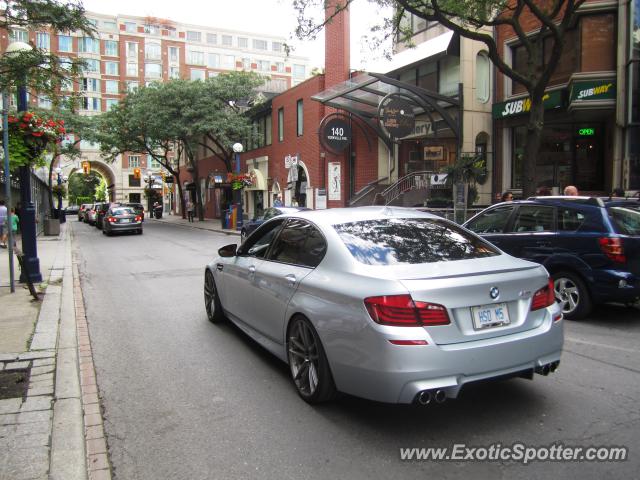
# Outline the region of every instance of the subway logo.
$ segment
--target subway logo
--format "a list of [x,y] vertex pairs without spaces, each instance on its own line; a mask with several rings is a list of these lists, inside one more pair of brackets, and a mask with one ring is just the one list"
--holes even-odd
[[578,100],[595,96],[608,93],[614,83],[609,83],[582,90],[579,91],[576,97]]

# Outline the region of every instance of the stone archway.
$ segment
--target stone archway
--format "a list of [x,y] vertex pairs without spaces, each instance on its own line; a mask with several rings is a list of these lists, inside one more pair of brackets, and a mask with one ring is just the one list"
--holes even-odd
[[62,175],[68,177],[75,173],[80,174],[84,174],[82,165],[84,162],[88,162],[90,167],[90,171],[94,172],[101,176],[105,180],[107,187],[108,201],[113,202],[116,198],[116,176],[111,166],[100,160],[93,160],[84,159],[64,165],[61,165],[62,171]]

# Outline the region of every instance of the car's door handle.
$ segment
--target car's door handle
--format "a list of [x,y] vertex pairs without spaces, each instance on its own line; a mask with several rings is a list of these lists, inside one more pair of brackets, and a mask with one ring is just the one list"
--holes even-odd
[[217,270],[219,271],[223,271],[223,264],[219,263],[216,266]]
[[290,286],[291,286],[295,285],[296,281],[296,278],[294,274],[289,274],[285,276],[285,278]]
[[250,274],[255,274],[256,270],[256,267],[252,265],[252,266],[249,267],[248,270]]

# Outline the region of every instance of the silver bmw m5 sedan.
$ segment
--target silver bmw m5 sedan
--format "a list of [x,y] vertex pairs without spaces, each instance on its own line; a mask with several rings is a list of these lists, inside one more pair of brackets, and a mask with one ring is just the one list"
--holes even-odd
[[339,392],[388,403],[429,403],[457,397],[465,383],[511,376],[533,378],[534,373],[548,374],[558,368],[563,342],[563,321],[547,271],[542,266],[510,256],[469,231],[445,219],[419,211],[396,207],[377,206],[300,212],[276,217],[264,223],[238,247],[235,243],[221,248],[205,270],[204,294],[207,316],[214,324],[228,318],[253,339],[289,365],[293,382],[300,396],[311,404],[331,399]]

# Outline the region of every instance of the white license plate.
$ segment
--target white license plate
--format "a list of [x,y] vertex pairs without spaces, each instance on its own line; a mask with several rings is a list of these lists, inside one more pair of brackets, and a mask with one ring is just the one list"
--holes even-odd
[[121,218],[120,223],[130,223],[131,220],[129,219],[122,219]]
[[472,314],[475,329],[482,329],[497,326],[506,325],[510,323],[510,320],[506,303],[500,303],[496,304],[484,305],[472,307]]

